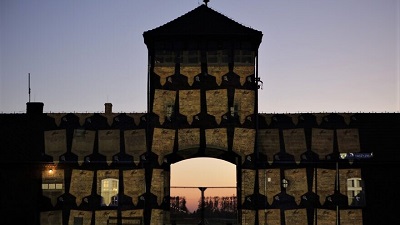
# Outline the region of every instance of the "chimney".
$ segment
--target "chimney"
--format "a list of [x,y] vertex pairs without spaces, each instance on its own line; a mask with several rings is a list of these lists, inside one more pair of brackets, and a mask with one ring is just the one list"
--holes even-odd
[[106,103],[104,104],[105,106],[105,114],[112,114],[112,103]]
[[44,103],[40,102],[29,102],[26,104],[27,108],[26,113],[29,115],[39,115],[43,113],[43,111]]

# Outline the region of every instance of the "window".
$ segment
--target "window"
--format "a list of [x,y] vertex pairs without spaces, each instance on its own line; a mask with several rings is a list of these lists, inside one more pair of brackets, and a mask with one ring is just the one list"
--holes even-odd
[[43,183],[42,185],[42,189],[45,190],[59,190],[63,189],[63,184],[61,183]]
[[108,206],[111,205],[113,206],[118,205],[118,189],[119,181],[118,179],[110,178],[106,178],[108,179],[103,179],[101,182],[101,195],[103,199],[103,204]]
[[182,51],[181,54],[180,59],[180,63],[184,64],[193,65],[199,65],[201,63],[200,56],[200,52],[198,51]]
[[175,64],[175,55],[173,51],[168,51],[164,50],[162,51],[156,51],[155,56],[155,65],[171,65]]
[[228,51],[226,50],[218,50],[216,51],[208,51],[207,54],[207,63],[210,64],[227,64],[229,61]]
[[253,65],[254,63],[255,54],[254,51],[246,50],[236,50],[234,54],[235,54],[234,59],[235,64],[244,65]]
[[351,205],[355,197],[357,197],[363,189],[362,188],[362,182],[361,178],[350,178],[348,179],[347,180],[347,188],[348,204]]

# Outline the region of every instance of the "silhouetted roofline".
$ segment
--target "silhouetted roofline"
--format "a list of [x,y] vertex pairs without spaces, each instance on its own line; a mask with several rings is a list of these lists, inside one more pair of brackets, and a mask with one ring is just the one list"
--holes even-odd
[[165,24],[151,30],[146,31],[143,33],[144,41],[147,46],[157,40],[166,40],[198,39],[213,40],[218,39],[241,40],[246,40],[254,42],[258,47],[261,42],[262,36],[262,32],[245,26],[237,22],[214,10],[203,4],[183,15]]

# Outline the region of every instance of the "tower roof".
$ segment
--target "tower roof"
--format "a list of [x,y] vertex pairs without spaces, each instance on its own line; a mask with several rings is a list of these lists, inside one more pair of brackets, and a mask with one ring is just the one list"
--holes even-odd
[[245,39],[254,41],[258,46],[261,42],[262,32],[245,26],[233,20],[203,4],[183,15],[163,25],[143,33],[144,41],[147,45],[152,41],[156,40],[172,38],[188,38],[192,37],[211,38],[223,38],[225,37],[231,39]]

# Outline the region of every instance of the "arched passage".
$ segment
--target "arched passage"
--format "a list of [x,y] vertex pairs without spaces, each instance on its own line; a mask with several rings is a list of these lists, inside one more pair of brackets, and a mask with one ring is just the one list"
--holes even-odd
[[[199,157],[180,161],[171,165],[170,169],[171,173],[170,187],[170,195],[172,198],[173,207],[176,207],[177,201],[186,201],[187,212],[182,212],[182,209],[171,209],[171,219],[174,220],[174,212],[180,211],[180,213],[194,214],[199,208],[199,201],[201,198],[201,192],[198,187],[208,187],[204,192],[205,199],[215,204],[215,208],[221,208],[224,203],[227,211],[227,203],[231,204],[232,211],[231,214],[237,215],[236,199],[237,195],[237,168],[235,164],[219,159],[207,157]],[[197,219],[196,215],[192,215],[192,219]],[[176,224],[180,224],[178,220]],[[197,211],[197,216],[200,214]]]

